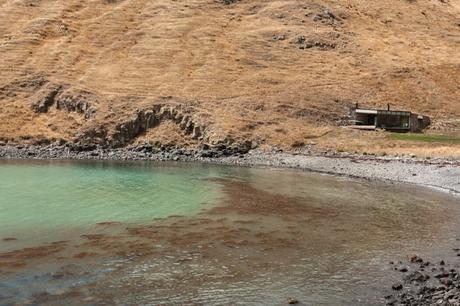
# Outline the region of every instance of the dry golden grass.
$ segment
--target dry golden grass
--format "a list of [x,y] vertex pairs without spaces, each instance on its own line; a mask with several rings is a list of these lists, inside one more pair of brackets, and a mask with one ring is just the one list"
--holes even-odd
[[[460,117],[459,89],[460,79],[460,1],[419,0],[415,1],[399,0],[365,1],[359,0],[323,0],[295,1],[241,0],[229,5],[217,0],[119,0],[115,1],[99,0],[0,0],[0,88],[9,88],[0,92],[0,139],[14,139],[44,137],[74,140],[83,130],[104,125],[111,132],[117,124],[130,119],[137,109],[144,109],[167,99],[191,108],[194,116],[206,122],[208,138],[201,141],[229,138],[238,140],[249,139],[261,146],[289,147],[307,142],[333,130],[342,135],[336,126],[348,114],[348,107],[356,102],[370,106],[383,107],[389,102],[395,107],[431,115],[436,121]],[[90,92],[97,98],[94,103],[97,111],[93,117],[85,119],[82,115],[55,110],[39,115],[32,112],[29,105],[37,100],[37,88],[18,85],[18,81],[29,82],[32,76],[41,76],[51,82]],[[342,139],[328,134],[317,144],[345,149],[350,145],[346,139],[356,143],[355,147],[370,152],[378,137],[364,132]],[[187,145],[189,140],[173,129],[162,128],[150,136],[161,138],[175,137],[179,144]],[[307,43],[313,43],[312,48],[300,49],[296,42],[302,35]],[[382,140],[382,148],[387,147],[386,140]],[[432,152],[445,152],[440,147]]]
[[344,152],[357,153],[363,153],[394,156],[399,155],[408,155],[412,154],[421,157],[443,157],[460,158],[460,143],[456,142],[436,141],[432,142],[411,140],[400,140],[396,139],[389,133],[381,131],[374,132],[345,129],[338,129],[325,136],[317,139],[315,143],[320,147]]

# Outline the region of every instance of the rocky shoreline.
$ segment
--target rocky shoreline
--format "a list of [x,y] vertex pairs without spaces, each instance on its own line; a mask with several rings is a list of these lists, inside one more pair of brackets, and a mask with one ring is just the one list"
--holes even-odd
[[[439,305],[460,306],[460,277],[458,269],[458,265],[448,263],[443,260],[437,263],[433,263],[424,259],[414,254],[407,262],[390,263],[395,271],[398,271],[402,274],[401,281],[392,285],[393,294],[388,295],[384,298],[387,300],[387,305],[404,305],[408,306]],[[460,256],[459,248],[452,249]]]
[[0,159],[30,159],[43,160],[50,159],[73,160],[98,160],[133,161],[137,160],[158,161],[196,162],[226,165],[270,167],[297,169],[321,173],[372,180],[382,180],[392,182],[399,182],[429,187],[460,196],[460,160],[439,158],[425,159],[409,156],[392,157],[388,156],[362,155],[324,151],[314,151],[307,149],[290,152],[284,152],[280,150],[265,151],[234,148],[230,149],[224,148],[219,149],[206,147],[199,149],[155,148],[149,145],[135,146],[114,149],[98,148],[87,149],[67,144],[53,144],[45,146],[29,145],[16,145],[2,144],[0,148]]

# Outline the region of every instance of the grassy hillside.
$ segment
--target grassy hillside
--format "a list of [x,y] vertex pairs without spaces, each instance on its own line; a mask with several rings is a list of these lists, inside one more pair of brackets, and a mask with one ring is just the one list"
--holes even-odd
[[[383,107],[390,102],[394,107],[432,115],[435,127],[458,134],[460,111],[460,0],[311,0],[307,1],[229,0],[0,0],[0,139],[19,142],[57,139],[120,146],[139,141],[159,141],[191,146],[203,143],[232,145],[250,141],[252,146],[290,148],[317,139],[318,143],[332,144],[331,137],[354,103]],[[357,136],[352,132],[338,132],[343,139]]]

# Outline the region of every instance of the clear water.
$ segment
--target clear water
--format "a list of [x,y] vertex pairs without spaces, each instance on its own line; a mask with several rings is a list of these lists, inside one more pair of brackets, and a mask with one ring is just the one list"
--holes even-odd
[[296,171],[181,164],[86,162],[26,162],[0,161],[0,305],[22,304],[55,305],[69,304],[170,305],[283,305],[288,297],[295,297],[305,305],[378,305],[384,303],[383,297],[398,276],[388,264],[416,253],[430,260],[460,260],[451,249],[458,244],[460,205],[459,199],[432,190],[399,184],[390,184],[340,178]]
[[90,227],[101,222],[145,222],[174,215],[190,216],[197,213],[208,203],[215,201],[218,194],[218,186],[204,179],[213,176],[213,171],[200,170],[192,168],[186,171],[178,167],[165,167],[139,163],[132,164],[126,163],[18,162],[0,162],[0,238],[13,237],[22,242],[28,241],[45,240],[50,237],[55,239],[63,229],[67,232]]

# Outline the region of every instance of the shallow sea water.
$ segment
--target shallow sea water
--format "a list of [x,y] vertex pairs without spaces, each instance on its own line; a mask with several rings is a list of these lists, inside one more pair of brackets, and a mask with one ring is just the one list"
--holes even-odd
[[415,253],[433,261],[442,259],[457,260],[450,252],[459,232],[460,203],[458,199],[432,190],[407,185],[370,182],[289,170],[229,167],[192,164],[129,162],[0,161],[0,305],[29,304],[52,305],[73,304],[96,305],[106,304],[137,305],[284,305],[288,297],[294,297],[304,305],[380,305],[397,275],[387,262],[401,260]]
[[97,163],[47,162],[42,162],[0,162],[0,232],[3,237],[14,237],[18,239],[18,243],[44,241],[60,237],[64,238],[73,231],[88,229],[100,222],[130,222],[141,223],[148,222],[155,218],[162,218],[174,215],[190,216],[196,214],[207,203],[215,202],[219,187],[202,179],[218,175],[213,171],[202,170],[191,168],[186,172],[178,167],[151,166],[143,163]]

